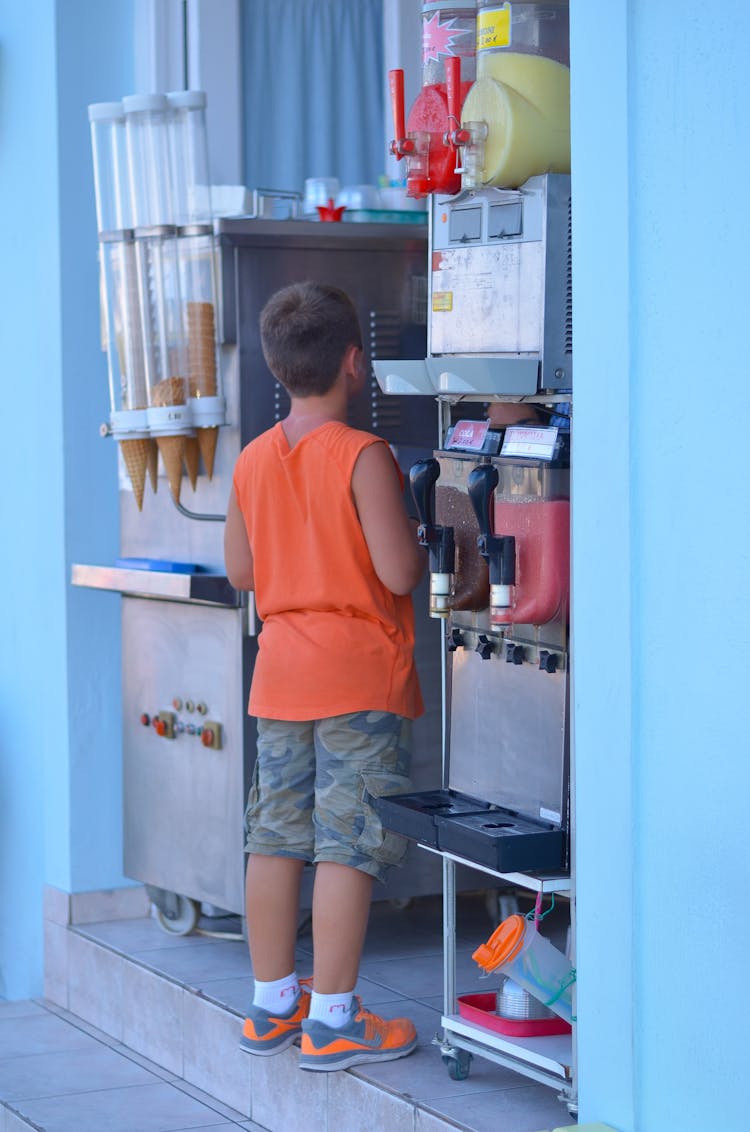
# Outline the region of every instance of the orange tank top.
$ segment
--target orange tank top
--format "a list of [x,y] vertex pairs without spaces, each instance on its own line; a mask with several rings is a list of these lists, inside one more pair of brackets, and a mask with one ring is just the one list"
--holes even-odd
[[291,449],[280,422],[244,447],[234,471],[234,486],[253,556],[256,607],[263,624],[250,692],[249,713],[259,717],[298,721],[368,710],[388,711],[414,720],[424,711],[414,660],[414,616],[411,595],[399,596],[387,589],[376,575],[357,514],[351,489],[352,471],[361,452],[372,443],[385,443],[379,437],[330,421],[307,434]]

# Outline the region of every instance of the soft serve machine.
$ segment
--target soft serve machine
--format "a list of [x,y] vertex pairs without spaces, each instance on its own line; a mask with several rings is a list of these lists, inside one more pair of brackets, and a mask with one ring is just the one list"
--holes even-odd
[[[355,300],[370,358],[422,357],[426,340],[426,225],[418,223],[323,223],[297,218],[294,193],[255,194],[258,216],[216,220],[212,214],[205,125],[205,93],[187,90],[176,94],[136,95],[90,106],[101,272],[102,343],[108,359],[110,414],[101,432],[115,440],[119,451],[120,556],[114,563],[73,565],[72,583],[122,594],[124,872],[147,886],[159,922],[169,933],[184,934],[194,929],[200,914],[244,911],[243,813],[255,752],[255,727],[246,710],[258,633],[252,596],[235,593],[224,575],[223,526],[234,464],[244,444],[287,414],[288,395],[266,370],[257,327],[262,304],[278,287],[314,277],[343,287]],[[373,378],[351,411],[350,424],[382,434],[397,449],[404,472],[434,444],[434,428],[419,397],[387,397]],[[440,737],[440,678],[437,625],[427,617],[425,596],[417,622],[417,661],[428,712],[416,725],[413,781],[426,785]],[[414,851],[375,896],[399,901],[440,890],[440,863]],[[289,208],[289,219],[270,218],[277,203]]]
[[[571,896],[570,850],[569,637],[570,412],[572,395],[571,249],[568,1],[499,3],[480,0],[476,13],[476,81],[466,86],[457,54],[445,59],[445,83],[421,95],[404,124],[401,76],[391,72],[395,135],[392,152],[406,161],[409,192],[430,194],[428,350],[425,359],[374,363],[382,390],[427,394],[438,401],[439,448],[412,466],[409,478],[420,521],[420,540],[430,551],[430,614],[443,626],[444,718],[442,782],[431,789],[379,800],[383,821],[444,860],[445,977],[442,1053],[451,1077],[464,1078],[475,1052],[559,1089],[572,1109],[575,1103],[570,996],[575,972],[562,954],[567,982],[543,1011],[528,993],[515,1017],[496,1009],[495,995],[455,996],[456,867],[465,865],[536,896],[533,925],[539,927],[544,894]],[[506,974],[519,939],[508,940],[507,920],[482,953],[484,971]],[[446,22],[442,43],[467,15],[467,5],[424,3],[422,17]],[[506,408],[527,405],[528,424]],[[480,420],[477,408],[488,404],[490,420]],[[562,945],[572,951],[572,931]]]

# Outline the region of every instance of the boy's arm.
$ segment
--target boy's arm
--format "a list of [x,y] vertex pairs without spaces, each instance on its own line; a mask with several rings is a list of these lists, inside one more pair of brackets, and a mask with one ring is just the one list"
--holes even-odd
[[415,524],[409,519],[404,504],[399,476],[393,457],[387,444],[373,443],[363,450],[357,460],[352,477],[352,492],[367,545],[378,578],[393,593],[403,595],[411,593],[423,575],[427,560],[426,552],[417,541]]
[[237,501],[235,492],[233,487],[229,500],[224,535],[224,553],[227,576],[231,584],[238,590],[252,590],[254,586],[253,556],[248,540],[244,520]]

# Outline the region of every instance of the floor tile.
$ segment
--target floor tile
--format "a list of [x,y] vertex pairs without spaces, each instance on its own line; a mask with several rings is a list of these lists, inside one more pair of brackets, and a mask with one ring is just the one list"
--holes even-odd
[[49,1098],[26,1102],[23,1113],[48,1132],[149,1132],[176,1132],[187,1129],[206,1128],[226,1122],[212,1109],[167,1084],[151,1084],[69,1095],[61,1105],[59,1098]]
[[97,1042],[88,1048],[70,1049],[63,1052],[49,1052],[10,1058],[0,1060],[0,1098],[13,1101],[63,1095],[99,1089],[154,1083],[153,1076],[135,1063]]
[[500,1128],[515,1132],[549,1132],[553,1129],[573,1122],[565,1104],[558,1099],[555,1090],[542,1085],[531,1084],[498,1092],[479,1093],[431,1102],[428,1107],[432,1110],[468,1125],[475,1132],[496,1132]]
[[0,1018],[0,1059],[13,1058],[17,1056],[50,1053],[77,1048],[92,1049],[96,1047],[96,1041],[82,1031],[70,1026],[52,1014],[45,1011],[16,1017]]
[[249,971],[249,958],[245,945],[238,942],[227,942],[210,941],[176,947],[167,947],[147,951],[135,950],[132,956],[155,970],[160,971],[186,986],[198,989],[207,982],[218,978],[245,977]]

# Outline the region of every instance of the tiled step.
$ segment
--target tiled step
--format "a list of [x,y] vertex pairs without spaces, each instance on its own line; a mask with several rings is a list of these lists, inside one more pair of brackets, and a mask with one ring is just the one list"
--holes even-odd
[[[440,1026],[442,954],[439,924],[426,924],[421,910],[415,910],[394,954],[394,928],[386,915],[373,913],[358,991],[367,1005],[389,1018],[403,1013],[415,1020],[419,1036],[418,1048],[409,1058],[327,1074],[300,1073],[296,1046],[270,1058],[251,1057],[237,1046],[243,1014],[253,989],[245,944],[202,937],[168,937],[150,917],[99,923],[47,923],[47,998],[103,1033],[120,1049],[147,1059],[185,1088],[195,1089],[269,1132],[303,1127],[313,1132],[457,1132],[480,1132],[501,1127],[507,1132],[545,1132],[572,1123],[555,1091],[481,1058],[476,1058],[468,1081],[451,1081],[433,1039]],[[460,978],[466,982],[479,976],[466,946],[457,958]],[[311,941],[301,939],[298,957],[300,975],[312,973]],[[101,1132],[115,1132],[107,1123]]]

